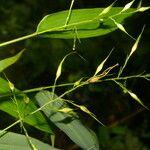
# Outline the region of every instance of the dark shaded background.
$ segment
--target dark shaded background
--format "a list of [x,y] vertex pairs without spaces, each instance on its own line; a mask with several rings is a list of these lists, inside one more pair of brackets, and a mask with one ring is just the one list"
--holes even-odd
[[[108,128],[103,128],[91,118],[80,112],[81,118],[86,122],[89,127],[96,131],[97,135],[98,135],[101,147],[105,150],[131,150],[135,149],[144,150],[150,149],[150,145],[148,143],[150,139],[149,116],[150,116],[149,112],[140,106],[112,82],[105,82],[92,85],[82,88],[71,94],[67,98],[73,99],[78,103],[86,105],[102,122],[108,126]],[[6,74],[10,80],[14,82],[16,87],[20,89],[24,89],[33,88],[39,86],[52,85],[54,81],[56,71],[59,63],[64,56],[72,50],[73,40],[51,39],[34,38],[7,46],[7,47],[0,48],[0,59],[2,59],[15,54],[23,48],[27,49],[20,61],[5,71]],[[63,73],[58,83],[74,82],[84,76],[91,76],[99,64],[108,54],[112,47],[116,48],[104,68],[106,68],[117,63],[122,65],[134,42],[133,40],[119,30],[118,30],[110,34],[100,37],[85,39],[81,39],[81,43],[77,43],[77,51],[85,60],[82,59],[76,55],[68,58],[63,67]],[[34,32],[38,23],[45,15],[59,11],[68,9],[70,5],[70,1],[66,0],[22,0],[18,2],[17,0],[0,0],[0,42],[2,42],[16,38]],[[136,37],[139,35],[144,24],[147,24],[137,51],[130,60],[123,74],[123,76],[145,73],[149,73],[150,69],[150,63],[149,59],[150,55],[150,44],[149,40],[150,36],[150,26],[149,22],[150,16],[149,10],[145,12],[137,14],[126,20],[124,25],[126,29],[132,36]],[[148,107],[149,105],[149,93],[150,89],[149,82],[143,79],[126,80],[126,86],[137,94]],[[82,8],[105,7],[112,3],[112,0],[94,0],[90,1],[84,0],[76,0],[73,8]],[[59,135],[57,142],[58,147],[65,147],[65,149],[79,149],[65,136],[61,132],[62,136]],[[47,135],[28,127],[31,135],[47,142]],[[118,0],[115,6],[124,6],[128,1]],[[143,0],[142,6],[150,6],[150,1],[149,0]],[[66,88],[57,89],[57,93],[59,94],[68,89]],[[138,1],[137,0],[133,7],[137,7]],[[116,74],[118,70],[117,68],[113,73]],[[3,122],[7,123],[7,119]]]

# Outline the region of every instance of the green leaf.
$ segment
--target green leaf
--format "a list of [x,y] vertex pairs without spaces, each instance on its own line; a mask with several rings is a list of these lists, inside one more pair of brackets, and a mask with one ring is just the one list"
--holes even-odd
[[4,59],[0,61],[0,72],[1,72],[8,67],[16,62],[20,57],[24,51],[23,49],[22,51],[21,51],[17,54],[15,56]]
[[[23,94],[19,94],[17,97],[16,95],[17,99],[18,105],[20,109],[21,114],[24,119],[23,121],[33,126],[38,129],[43,130],[41,131],[47,132],[53,134],[53,133],[48,124],[45,118],[40,111],[32,115],[27,116],[25,116],[31,112],[36,110],[37,108],[33,101],[33,99],[31,100],[26,96],[28,95]],[[11,96],[9,84],[7,81],[1,78],[0,79],[0,110],[1,110],[7,113],[16,118],[18,118],[18,115],[16,110],[16,106],[13,101],[10,97]],[[15,92],[19,92],[19,90],[15,89]]]
[[[59,12],[45,16],[40,22],[37,27],[37,31],[33,33],[22,37],[11,40],[6,42],[0,43],[0,47],[8,45],[14,43],[40,35],[41,37],[56,38],[70,39],[74,39],[74,38],[77,33],[79,39],[80,38],[86,38],[100,36],[110,33],[118,28],[115,26],[113,22],[110,18],[111,18],[115,19],[117,23],[121,24],[125,21],[124,20],[133,15],[134,13],[139,12],[143,12],[150,9],[150,7],[142,7],[137,9],[129,8],[129,4],[126,8],[125,13],[119,13],[125,8],[123,7],[112,7],[112,5],[108,6],[110,7],[104,8],[99,8],[83,9],[71,10],[71,14],[69,16],[70,10],[64,11]],[[67,17],[68,19],[69,17],[69,23],[68,21]],[[67,23],[66,25],[66,21],[67,19]]]
[[68,107],[64,101],[56,95],[54,95],[54,93],[47,91],[42,91],[38,93],[37,92],[36,99],[40,106],[43,111],[48,118],[59,128],[64,132],[66,133],[69,138],[82,148],[85,149],[90,149],[97,150],[99,149],[99,145],[96,137],[91,130],[85,127],[78,118],[78,117],[76,114],[72,113],[65,113],[58,111],[61,110],[64,108]]
[[[6,132],[2,135],[0,135],[0,149],[3,150],[31,150],[31,146],[30,146],[28,141],[26,137],[26,136],[23,135],[10,132]],[[39,150],[58,150],[58,149],[51,146],[38,140],[34,138],[30,138],[32,142],[36,147]]]
[[117,29],[116,25],[113,22],[110,18],[112,15],[118,23],[122,23],[124,19],[125,19],[130,16],[134,13],[136,9],[131,9],[126,10],[126,13],[123,13],[119,14],[122,9],[121,7],[116,8],[112,7],[106,14],[98,16],[106,9],[104,8],[80,9],[74,10],[72,10],[72,11],[69,22],[66,26],[65,24],[66,18],[68,14],[68,11],[63,11],[45,16],[39,23],[37,28],[36,33],[44,37],[57,38],[61,38],[68,39],[72,38],[73,39],[75,34],[74,29],[76,29],[78,36],[78,38],[85,38],[99,36],[107,34]]

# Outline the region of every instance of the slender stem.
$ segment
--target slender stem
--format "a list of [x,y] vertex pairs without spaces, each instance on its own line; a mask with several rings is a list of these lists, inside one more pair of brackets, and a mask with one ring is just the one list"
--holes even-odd
[[65,26],[68,24],[71,16],[72,8],[75,0],[72,0],[68,14],[68,15],[66,19]]
[[[21,91],[18,91],[14,93],[18,95],[21,94],[30,93],[39,91],[53,88],[54,86],[44,86],[46,87],[41,87],[30,89],[25,90]],[[54,87],[59,87],[70,86],[74,85],[74,83],[69,83],[65,84],[55,85],[56,86]],[[4,94],[0,94],[0,98],[12,96],[14,94],[10,93],[6,93]]]
[[4,132],[6,131],[17,124],[20,123],[21,120],[17,120],[17,121],[7,127],[1,131],[0,130],[0,135]]
[[[150,74],[145,74],[147,75],[137,75],[122,77],[110,78],[98,80],[96,83],[104,82],[116,80],[123,80],[135,78],[143,78],[147,80],[150,80],[148,79],[150,76]],[[35,92],[39,91],[53,88],[54,86],[44,86],[46,87],[41,87],[30,89],[25,90],[21,91],[15,92],[15,94],[22,94],[25,93],[23,94],[28,93]],[[55,85],[56,86],[54,87],[59,87],[70,86],[74,85],[74,83],[69,83],[65,84]],[[5,97],[12,96],[12,93],[7,93],[3,94],[0,94],[0,98]]]
[[[30,89],[28,89],[21,92],[25,93],[36,92],[37,91],[49,89],[54,87],[54,86],[44,86],[46,87],[41,87]],[[55,85],[56,88],[57,87],[61,87],[74,85],[74,83],[67,83],[65,84]]]
[[16,39],[5,42],[1,43],[0,46],[1,47],[11,44],[24,40],[38,35],[37,33],[33,33],[22,37],[20,37]]
[[28,141],[29,142],[29,146],[30,146],[32,150],[38,150],[34,144],[32,142],[31,138],[30,138],[26,129],[23,124],[23,121],[22,123],[22,127],[24,131],[26,138]]
[[32,115],[41,110],[46,106],[49,104],[59,100],[59,99],[72,92],[76,90],[76,89],[85,85],[88,84],[86,81],[77,86],[65,92],[58,97],[54,99],[53,100],[46,103],[42,106],[29,114],[26,116],[31,115]]
[[120,77],[126,66],[130,57],[131,56],[127,56],[127,57],[124,64],[119,71],[118,75],[118,79]]

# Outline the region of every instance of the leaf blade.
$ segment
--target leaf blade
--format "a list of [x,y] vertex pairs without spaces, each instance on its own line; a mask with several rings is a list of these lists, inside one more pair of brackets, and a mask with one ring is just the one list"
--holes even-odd
[[14,56],[4,59],[0,61],[0,72],[1,72],[8,67],[13,64],[20,58],[24,51],[23,49],[22,51],[21,51],[17,54]]
[[[22,149],[20,150],[27,150],[31,149],[31,148],[27,140],[26,136],[19,134],[11,132],[5,132],[5,134],[0,134],[0,148],[2,149],[9,150],[13,149],[18,150]],[[38,140],[34,138],[31,138],[32,141],[35,146],[36,144],[37,149],[43,149],[47,150],[45,149],[54,150],[58,150],[58,149],[51,146]]]
[[[62,110],[66,105],[67,104],[63,102],[61,98],[57,97],[54,93],[47,91],[42,91],[36,94],[36,99],[40,106],[41,108],[44,104],[45,107],[43,108],[42,109],[46,116],[59,128],[68,135],[69,138],[84,149],[88,149],[92,148],[98,150],[99,148],[98,143],[96,138],[91,131],[84,126],[80,121],[76,115],[74,117],[69,115],[70,114],[60,112],[56,110]],[[55,100],[55,101],[56,102],[52,102],[51,100]],[[48,102],[49,104],[45,106]],[[57,99],[59,100],[56,101],[56,99]]]
[[[17,99],[20,110],[22,112],[22,116],[24,119],[23,121],[27,123],[32,126],[33,126],[38,129],[48,133],[53,134],[53,132],[52,130],[47,123],[47,122],[44,116],[39,112],[36,113],[36,114],[25,117],[26,114],[28,114],[33,111],[37,109],[37,105],[36,107],[32,99],[28,100],[24,99],[24,95],[26,99],[27,97],[28,99],[27,95],[24,94],[19,97],[16,95],[18,97]],[[16,110],[16,107],[12,100],[8,98],[9,97],[11,96],[9,85],[9,83],[7,81],[0,77],[0,110],[3,111],[16,118],[18,118],[18,115],[15,110]],[[15,88],[15,92],[19,92],[20,91]],[[5,94],[9,95],[6,97],[5,96],[4,98]]]
[[126,18],[130,16],[134,13],[135,13],[135,9],[129,9],[126,11],[131,13],[121,14],[119,16],[119,12],[123,9],[119,7],[118,8],[113,7],[103,16],[98,17],[100,13],[101,12],[105,9],[103,8],[81,9],[72,10],[72,11],[69,22],[66,26],[64,26],[68,12],[69,11],[63,11],[45,16],[40,22],[37,27],[36,33],[39,34],[41,34],[41,37],[56,38],[73,39],[74,37],[74,31],[75,27],[77,29],[78,37],[81,38],[87,38],[91,37],[100,36],[107,34],[117,29],[117,28],[113,23],[111,19],[108,18],[113,15],[118,14],[118,17],[116,18],[119,18],[118,22],[120,23]]

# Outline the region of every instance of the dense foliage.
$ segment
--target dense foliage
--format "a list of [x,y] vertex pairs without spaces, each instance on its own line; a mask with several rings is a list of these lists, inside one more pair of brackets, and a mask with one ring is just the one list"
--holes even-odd
[[[56,149],[50,146],[55,143],[55,147],[59,148],[68,149],[93,149],[116,150],[149,149],[148,142],[150,138],[149,117],[149,77],[150,63],[149,58],[150,54],[149,47],[150,28],[149,19],[149,5],[148,1],[139,2],[135,1],[130,8],[127,8],[127,2],[118,1],[114,4],[112,0],[107,3],[103,0],[100,1],[94,0],[90,2],[85,0],[75,1],[72,9],[70,6],[71,1],[47,1],[37,0],[7,1],[1,0],[0,5],[1,19],[0,28],[0,105],[1,124],[0,129],[1,131],[0,148],[8,150],[10,145],[19,150],[20,148],[25,149]],[[5,131],[11,131],[4,136]]]

